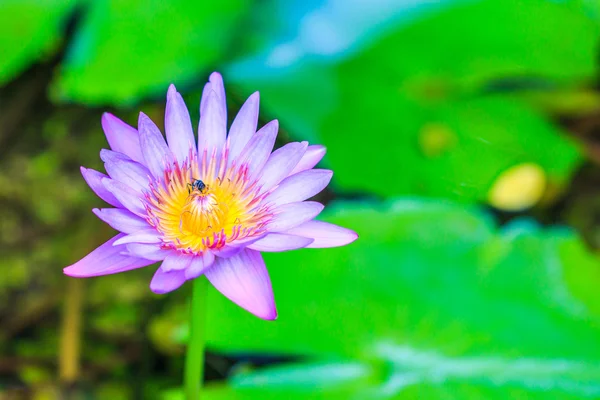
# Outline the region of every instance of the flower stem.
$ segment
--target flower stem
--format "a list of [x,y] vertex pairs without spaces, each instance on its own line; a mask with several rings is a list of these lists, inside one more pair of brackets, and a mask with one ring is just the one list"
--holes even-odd
[[83,280],[69,278],[67,282],[66,296],[64,301],[62,321],[61,335],[59,359],[59,375],[60,379],[63,383],[70,384],[74,382],[78,379],[79,371],[81,332],[82,309],[83,295]]
[[193,287],[190,311],[190,332],[187,349],[184,380],[186,397],[187,400],[197,400],[201,398],[200,393],[203,380],[204,354],[204,329],[207,279],[203,277],[200,277],[193,280]]

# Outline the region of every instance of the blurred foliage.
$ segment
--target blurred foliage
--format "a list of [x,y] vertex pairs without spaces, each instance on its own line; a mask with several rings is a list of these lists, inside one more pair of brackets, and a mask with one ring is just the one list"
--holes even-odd
[[276,324],[265,324],[241,311],[213,290],[209,308],[208,341],[214,348],[224,351],[303,355],[330,361],[325,365],[308,360],[300,364],[240,374],[231,379],[234,388],[254,393],[239,398],[266,398],[265,393],[274,392],[285,398],[291,393],[305,393],[311,385],[342,392],[337,398],[346,398],[350,386],[356,398],[446,398],[457,395],[461,388],[475,398],[507,398],[509,393],[521,393],[525,397],[544,394],[545,398],[598,398],[600,394],[600,344],[597,339],[600,327],[600,298],[596,295],[600,273],[596,257],[590,254],[572,232],[563,228],[541,229],[531,220],[517,220],[499,230],[486,215],[451,204],[404,200],[375,208],[341,203],[330,208],[330,221],[361,231],[361,240],[345,248],[272,254],[266,257],[277,296],[280,317]]
[[16,75],[24,70],[31,63],[51,54],[51,52],[56,50],[62,37],[66,20],[72,11],[76,0],[49,0],[41,2],[36,0],[3,0],[0,4],[0,52],[1,56],[0,67],[0,84],[7,82]]
[[198,71],[207,69],[225,54],[236,32],[236,23],[247,8],[247,0],[225,0],[214,2],[195,2],[184,0],[171,1],[113,0],[90,1],[89,9],[80,24],[78,33],[69,47],[54,88],[54,95],[61,100],[78,101],[90,104],[103,103],[130,103],[152,94],[162,94],[166,86],[176,78],[176,84],[187,85],[198,79]]
[[[573,232],[564,228],[542,229],[530,219],[516,220],[500,229],[486,214],[457,205],[413,199],[393,202],[378,208],[341,203],[331,206],[327,220],[359,229],[362,240],[345,248],[272,254],[267,257],[281,315],[275,324],[265,324],[234,306],[213,289],[210,294],[208,345],[225,352],[306,355],[294,363],[255,371],[242,371],[230,378],[231,388],[214,388],[209,399],[325,398],[329,399],[462,398],[529,398],[592,399],[600,397],[600,345],[597,339],[600,326],[600,302],[596,288],[600,273],[596,257],[588,252]],[[171,392],[165,399],[177,398],[177,392]]]
[[[207,399],[501,399],[600,399],[600,271],[597,256],[583,244],[577,229],[592,248],[600,248],[600,145],[600,95],[597,89],[600,5],[596,0],[445,0],[441,1],[227,0],[221,2],[110,0],[88,1],[24,1],[0,0],[0,269],[0,398],[143,398],[180,399],[182,356],[186,335],[188,285],[167,296],[156,296],[147,289],[154,268],[83,281],[83,331],[69,333],[62,305],[70,295],[62,269],[113,235],[89,210],[100,205],[79,174],[79,166],[103,169],[97,151],[107,145],[98,123],[105,108],[135,126],[138,107],[162,125],[165,88],[173,81],[183,93],[196,123],[199,95],[209,71],[224,71],[232,116],[250,92],[261,90],[262,120],[281,119],[280,143],[297,138],[329,146],[323,165],[336,170],[332,188],[318,200],[334,200],[325,218],[358,231],[360,240],[342,249],[306,250],[266,256],[281,317],[274,324],[255,319],[211,290],[208,319]],[[81,355],[75,383],[58,381],[60,343],[72,334],[81,336]]]
[[[385,13],[389,3],[380,1],[380,17],[399,21],[385,28],[366,30],[348,43],[345,35],[358,23],[372,18],[376,11],[357,7],[344,13],[334,7],[344,7],[335,2],[317,11],[310,10],[286,21],[296,32],[265,41],[265,48],[256,55],[233,65],[229,71],[235,81],[247,88],[259,88],[269,110],[287,125],[297,127],[300,135],[329,146],[329,163],[337,173],[339,187],[347,191],[366,191],[384,196],[416,193],[454,198],[460,201],[484,200],[494,181],[504,169],[525,162],[538,163],[547,172],[550,184],[563,187],[582,159],[573,144],[561,136],[561,131],[527,103],[514,99],[523,90],[561,95],[563,90],[592,80],[597,71],[598,24],[573,2],[487,0],[468,2],[451,7],[448,1],[433,12],[425,1],[416,13],[411,2],[394,12]],[[313,39],[326,32],[329,44]],[[474,169],[469,161],[477,156],[479,166]],[[337,12],[347,17],[333,19]],[[558,20],[564,29],[555,29]]]

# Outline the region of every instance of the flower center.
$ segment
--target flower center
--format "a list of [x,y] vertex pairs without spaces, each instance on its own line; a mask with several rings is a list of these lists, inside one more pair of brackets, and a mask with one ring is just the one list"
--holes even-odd
[[216,196],[212,193],[198,193],[192,192],[187,198],[180,217],[180,230],[182,234],[191,234],[201,236],[207,236],[213,229],[217,229],[223,225],[226,220],[229,209],[228,205],[223,202],[219,202]]
[[231,193],[230,187],[223,188],[219,178],[217,182],[217,187],[211,188],[208,184],[201,189],[195,188],[190,191],[185,200],[181,208],[181,213],[179,216],[179,233],[184,236],[208,237],[212,232],[217,232],[226,230],[230,235],[236,225],[241,222],[240,216],[244,215],[242,207],[236,204],[235,194]]
[[150,191],[146,196],[148,220],[163,236],[163,247],[177,249],[188,253],[199,254],[208,249],[218,249],[231,242],[240,239],[262,234],[270,216],[268,210],[260,205],[258,189],[244,177],[243,171],[227,170],[217,174],[215,168],[203,168],[192,161],[191,166],[186,163],[181,167],[177,164],[165,172],[165,180],[151,184]]

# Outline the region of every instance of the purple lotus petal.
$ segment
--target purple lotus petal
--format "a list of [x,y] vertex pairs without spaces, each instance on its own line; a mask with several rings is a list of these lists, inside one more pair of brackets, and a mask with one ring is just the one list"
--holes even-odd
[[107,157],[105,152],[105,168],[111,178],[120,182],[126,185],[140,193],[148,189],[148,185],[151,179],[151,173],[146,167],[132,160],[122,159],[113,156]]
[[326,148],[321,145],[310,145],[306,150],[302,158],[295,167],[290,174],[291,175],[295,174],[302,171],[307,170],[312,168],[319,163],[324,156],[326,152]]
[[317,194],[327,186],[331,179],[333,172],[329,170],[313,169],[304,171],[288,177],[282,181],[276,189],[264,199],[263,203],[278,205],[305,200]]
[[255,134],[257,127],[259,112],[259,101],[260,97],[258,92],[255,92],[248,98],[233,121],[229,133],[229,159],[234,161],[242,151],[252,136]]
[[158,127],[144,113],[140,113],[138,125],[141,146],[144,156],[145,164],[151,172],[154,177],[158,179],[162,177],[166,166],[170,166],[174,161],[174,157],[171,151],[167,145]]
[[269,157],[276,139],[278,131],[278,120],[273,120],[260,129],[250,140],[235,162],[238,167],[246,165],[248,169],[248,176],[251,177],[262,169]]
[[312,169],[326,153],[323,146],[308,146],[308,142],[290,143],[272,153],[278,130],[278,121],[272,121],[257,132],[259,93],[252,94],[235,117],[227,138],[227,109],[225,89],[221,75],[213,72],[202,93],[198,139],[196,144],[189,112],[182,97],[173,85],[168,88],[165,115],[165,132],[168,144],[157,126],[141,112],[137,131],[108,113],[103,116],[102,123],[113,151],[103,149],[100,154],[109,176],[82,167],[82,174],[92,189],[116,209],[93,209],[97,216],[122,233],[64,271],[75,276],[90,276],[123,271],[161,261],[162,265],[156,272],[150,286],[157,293],[165,293],[180,287],[187,279],[195,279],[205,274],[215,287],[237,304],[264,319],[273,319],[277,317],[270,280],[259,251],[276,252],[309,247],[326,247],[344,245],[356,239],[356,234],[349,230],[313,220],[323,209],[323,205],[305,200],[321,191],[331,181],[332,171]]
[[215,260],[215,256],[209,251],[203,253],[203,255],[194,257],[192,261],[189,266],[185,270],[185,276],[187,280],[194,279],[202,275],[206,270],[212,266]]
[[269,231],[274,232],[279,232],[286,231],[290,229],[314,218],[323,210],[324,206],[318,202],[308,201],[285,204],[273,210],[275,214],[268,226]]
[[307,142],[292,142],[294,143],[289,143],[278,149],[271,154],[261,172],[258,184],[262,187],[262,191],[265,192],[269,190],[290,174],[291,170],[296,166],[298,162],[302,157],[307,147]]
[[97,248],[75,264],[64,268],[64,273],[69,276],[82,278],[112,274],[126,271],[147,266],[155,262],[154,261],[127,256],[120,254],[125,250],[125,246],[114,246],[113,243],[125,235],[119,234]]
[[172,291],[179,288],[186,280],[184,271],[180,270],[168,272],[164,272],[163,268],[158,268],[152,279],[150,284],[150,288],[154,293],[159,294],[164,294]]
[[148,223],[143,219],[138,217],[127,210],[118,208],[106,208],[100,209],[96,208],[92,210],[101,220],[105,222],[113,228],[124,233],[131,233],[148,228]]
[[221,258],[229,258],[234,256],[240,253],[244,248],[244,246],[240,245],[235,244],[237,245],[230,245],[226,244],[226,245],[220,248],[216,249],[212,249],[211,252],[214,256]]
[[102,183],[107,190],[114,195],[122,205],[118,207],[125,207],[130,211],[139,216],[144,217],[147,215],[139,193],[122,183],[108,178],[103,178]]
[[179,252],[176,252],[168,256],[167,256],[161,266],[164,272],[168,272],[178,270],[184,270],[188,267],[195,257],[195,256]]
[[205,111],[209,94],[213,91],[212,86],[210,82],[207,82],[204,86],[203,88],[200,105],[200,115],[202,115]]
[[268,233],[267,234],[266,232],[259,235],[252,236],[241,239],[238,239],[233,243],[237,246],[244,246],[244,247],[261,239],[265,237]]
[[309,246],[313,241],[313,239],[304,237],[281,233],[270,233],[264,238],[256,242],[249,245],[248,248],[256,251],[273,252],[279,252],[303,248]]
[[89,186],[96,194],[99,197],[107,203],[115,207],[123,207],[120,201],[104,186],[102,182],[105,179],[109,179],[106,175],[92,169],[81,167],[80,169],[83,177],[86,182]]
[[102,126],[111,149],[117,152],[123,153],[135,161],[143,163],[144,159],[141,148],[138,133],[136,129],[130,126],[113,115],[109,113],[104,113],[101,120]]
[[203,253],[203,259],[204,263],[207,267],[213,264],[215,260],[215,258],[214,253],[213,255],[211,251],[207,251]]
[[329,223],[321,221],[313,220],[287,230],[286,233],[314,239],[314,242],[307,246],[307,248],[324,248],[344,246],[355,241],[359,237],[354,231]]
[[154,228],[148,228],[129,234],[119,239],[115,243],[115,245],[118,245],[130,243],[160,243],[162,235]]
[[177,251],[169,249],[170,250],[162,249],[160,248],[159,244],[153,243],[131,243],[126,245],[127,250],[126,253],[132,256],[143,258],[156,261],[162,261],[167,257],[172,254],[177,253]]
[[225,143],[226,133],[226,116],[223,112],[219,98],[215,92],[211,91],[208,95],[204,109],[200,117],[198,132],[198,150],[200,157],[204,157],[205,151],[209,158],[213,151],[217,149],[217,157],[219,157],[221,149]]
[[167,94],[167,102],[165,114],[165,130],[168,144],[173,154],[180,165],[189,157],[190,151],[196,152],[195,140],[189,112],[182,97],[177,91],[174,85],[170,85]]
[[123,153],[115,151],[105,149],[101,149],[100,152],[100,157],[102,161],[107,162],[113,162],[118,160],[133,161],[130,157]]
[[223,80],[221,75],[217,72],[213,72],[209,77],[209,81],[204,85],[200,106],[200,112],[203,113],[207,103],[208,96],[211,91],[214,91],[220,100],[221,105],[224,109],[224,115],[226,115],[226,101],[225,90]]
[[248,249],[244,250],[234,257],[224,259],[219,258],[212,267],[205,272],[206,277],[222,294],[241,307],[261,318],[267,320],[275,320],[277,315],[271,283],[265,264],[259,252]]
[[266,233],[258,235],[235,240],[232,244],[226,244],[222,247],[217,249],[211,249],[211,253],[218,257],[223,258],[228,258],[238,254],[242,250],[247,246],[265,237],[268,234]]
[[219,110],[220,108],[219,114],[224,116],[223,121],[226,130],[227,118],[227,112],[226,95],[225,91],[224,84],[221,74],[217,72],[213,72],[209,77],[209,81],[211,85],[212,90],[216,93],[218,99],[219,105]]

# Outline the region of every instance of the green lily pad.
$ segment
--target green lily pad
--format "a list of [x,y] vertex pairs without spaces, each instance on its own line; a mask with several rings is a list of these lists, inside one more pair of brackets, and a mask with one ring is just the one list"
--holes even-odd
[[[576,235],[567,228],[542,228],[529,220],[520,220],[499,229],[488,216],[476,210],[467,210],[454,204],[417,200],[401,200],[390,203],[382,209],[341,204],[331,210],[326,220],[356,229],[360,239],[349,246],[335,249],[314,249],[266,255],[279,311],[279,319],[274,322],[262,321],[235,306],[213,289],[209,292],[207,336],[209,349],[234,353],[286,354],[306,357],[290,365],[240,374],[230,382],[242,398],[268,398],[266,393],[322,393],[319,384],[332,393],[353,394],[360,398],[446,398],[454,393],[462,393],[461,398],[509,398],[518,395],[528,398],[571,398],[592,399],[600,395],[600,304],[596,289],[600,280],[600,262],[589,253]],[[323,375],[310,390],[304,382],[314,375]],[[344,380],[344,371],[355,371],[356,375]]]
[[156,0],[151,1],[131,0],[124,1],[101,0],[92,2],[69,48],[53,90],[54,97],[60,100],[81,102],[89,104],[125,104],[134,102],[151,95],[165,95],[168,84],[173,83],[184,86],[196,81],[201,71],[209,72],[208,68],[224,55],[231,42],[237,21],[246,9],[248,2],[244,0],[227,0],[215,2],[194,2],[183,0],[165,2]]
[[[578,2],[484,0],[469,2],[448,2],[443,6],[387,24],[385,29],[371,30],[336,52],[317,54],[315,49],[300,46],[308,40],[308,26],[290,39],[281,38],[274,50],[267,49],[231,67],[228,75],[246,90],[261,89],[264,108],[281,119],[283,127],[297,137],[326,144],[330,152],[325,160],[336,172],[334,183],[343,191],[372,193],[387,197],[410,194],[451,198],[458,201],[485,201],[499,176],[509,168],[522,163],[534,163],[543,169],[553,193],[565,186],[582,159],[580,151],[549,118],[518,93],[542,86],[548,95],[563,92],[596,76],[599,25]],[[325,31],[343,32],[351,28],[336,21],[319,20]],[[283,63],[286,48],[299,54]],[[557,20],[564,29],[555,29]]]
[[[360,111],[367,112],[359,97],[353,96],[354,100],[348,100],[345,111],[330,115],[323,123],[323,139],[329,150],[328,161],[336,172],[335,182],[340,188],[351,191],[366,191],[384,196],[391,196],[397,193],[444,197],[466,202],[486,200],[489,192],[502,172],[514,166],[525,163],[534,163],[542,169],[553,186],[564,187],[582,160],[581,154],[575,144],[562,135],[561,130],[552,124],[541,114],[517,99],[500,96],[491,96],[447,103],[434,108],[416,109],[412,104],[403,121],[404,113],[384,112],[378,120],[386,129],[366,134],[372,128],[370,119],[343,117],[342,112],[360,116]],[[399,109],[405,108],[397,102]]]
[[42,59],[52,53],[57,47],[61,40],[65,22],[76,4],[76,0],[50,0],[46,1],[26,0],[5,0],[0,3],[0,52],[2,61],[0,63],[0,84],[7,82],[35,61]]

